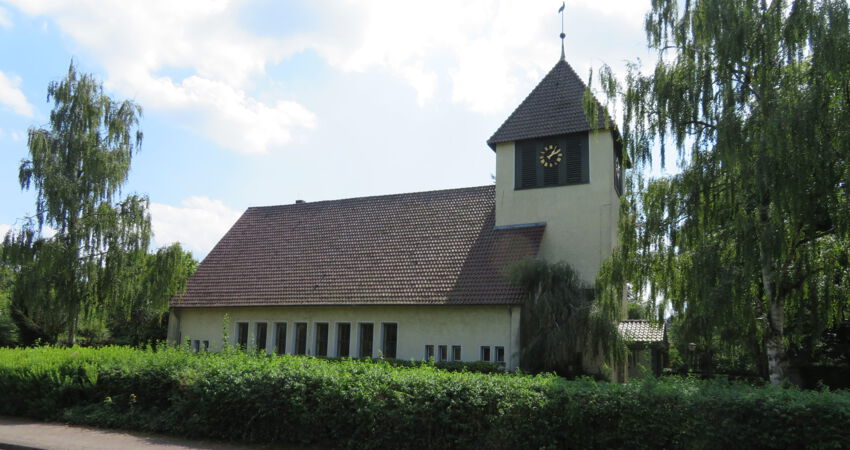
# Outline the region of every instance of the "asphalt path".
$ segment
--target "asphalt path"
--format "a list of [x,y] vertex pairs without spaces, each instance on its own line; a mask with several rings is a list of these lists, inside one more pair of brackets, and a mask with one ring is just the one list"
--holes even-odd
[[192,440],[149,433],[109,430],[80,426],[72,426],[59,423],[40,422],[16,417],[0,416],[0,449],[24,450],[37,449],[75,450],[82,449],[88,450],[141,449],[210,449],[223,450],[246,449],[260,449],[265,447],[239,446],[217,442]]

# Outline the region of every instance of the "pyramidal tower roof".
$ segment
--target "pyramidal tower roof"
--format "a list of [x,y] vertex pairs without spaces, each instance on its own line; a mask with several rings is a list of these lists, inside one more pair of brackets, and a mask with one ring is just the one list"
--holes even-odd
[[601,106],[599,118],[595,127],[588,122],[583,107],[583,100],[586,86],[565,59],[561,59],[506,120],[486,143],[495,150],[495,144],[519,140],[558,135],[606,128]]

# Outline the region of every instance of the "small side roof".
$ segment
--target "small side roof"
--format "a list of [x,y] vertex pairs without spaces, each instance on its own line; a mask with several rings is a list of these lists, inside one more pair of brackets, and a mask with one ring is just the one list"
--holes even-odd
[[638,343],[656,343],[665,341],[665,330],[663,324],[654,323],[648,320],[625,320],[618,325],[619,331],[622,337],[628,341]]

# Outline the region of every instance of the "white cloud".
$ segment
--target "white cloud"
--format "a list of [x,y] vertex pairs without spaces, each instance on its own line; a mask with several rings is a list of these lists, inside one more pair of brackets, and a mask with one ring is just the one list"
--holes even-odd
[[4,8],[0,7],[0,27],[6,28],[10,28],[14,25],[9,17],[8,13]]
[[28,117],[33,117],[34,113],[33,106],[27,100],[24,94],[19,88],[21,81],[20,77],[15,76],[9,77],[0,70],[0,103],[10,108],[17,114]]
[[[439,65],[433,63],[433,59],[447,56],[451,60],[443,70],[449,74],[452,100],[475,112],[496,113],[515,105],[529,82],[537,82],[556,61],[559,24],[556,2],[544,1],[529,2],[478,0],[461,2],[454,0],[432,0],[425,6],[420,2],[402,2],[395,0],[350,0],[342,6],[326,4],[333,33],[318,33],[310,39],[310,45],[316,48],[330,64],[342,70],[361,72],[375,68],[387,69],[405,80],[416,90],[420,105],[427,103],[436,93]],[[611,17],[636,29],[640,29],[644,13],[649,5],[648,0],[567,0],[566,14],[576,11],[590,12],[599,16]],[[567,16],[567,24],[575,18]]]
[[[175,2],[168,0],[105,3],[94,0],[73,0],[58,1],[18,0],[11,2],[28,15],[48,15],[60,29],[97,57],[106,69],[106,86],[135,99],[148,108],[159,108],[196,116],[195,131],[226,147],[240,152],[261,153],[288,144],[295,129],[314,127],[316,117],[301,104],[285,99],[260,100],[248,94],[251,78],[263,74],[267,64],[279,60],[297,49],[271,39],[260,37],[240,28],[236,22],[236,12],[241,2],[194,0]],[[157,74],[166,69],[188,70],[190,74],[181,80]]]
[[[251,7],[246,2],[221,0],[153,0],[142,2],[103,2],[96,0],[9,0],[26,14],[46,16],[85,50],[92,52],[107,70],[106,85],[136,99],[146,107],[172,111],[193,118],[195,131],[232,150],[249,153],[263,153],[291,142],[294,133],[316,126],[317,117],[306,107],[288,98],[259,98],[250,92],[258,78],[265,75],[266,68],[304,50],[315,50],[330,66],[345,72],[385,71],[399,77],[413,88],[420,107],[442,94],[473,112],[503,113],[520,100],[557,60],[558,5],[547,0],[517,2],[509,0],[434,0],[425,3],[390,0],[311,1],[308,8],[316,8],[319,22],[309,30],[287,35],[283,28],[276,37],[261,35],[239,23],[240,9]],[[578,16],[592,14],[596,22],[611,23],[612,30],[598,30],[607,36],[622,31],[614,27],[639,30],[650,0],[568,0],[566,12],[567,34],[580,44],[582,39],[573,37],[582,24]],[[276,4],[266,14],[284,16],[292,5]],[[170,70],[188,74],[181,77],[162,75]]]
[[206,255],[236,221],[240,216],[242,212],[230,208],[220,201],[201,196],[193,196],[182,201],[182,206],[174,206],[158,203],[151,203],[150,208],[154,238],[157,245],[162,246],[177,242],[201,257]]
[[[330,8],[337,15],[330,19],[339,31],[318,36],[311,40],[312,44],[331,65],[343,70],[360,72],[375,68],[386,69],[406,80],[416,91],[420,105],[427,103],[436,92],[439,65],[433,64],[433,59],[449,57],[447,71],[450,75],[452,99],[474,111],[485,112],[501,111],[515,100],[517,68],[532,68],[533,76],[549,67],[540,66],[539,61],[553,62],[552,58],[540,57],[552,54],[551,39],[545,40],[540,25],[548,15],[554,17],[552,8],[530,7],[524,2],[513,2],[433,0],[424,8],[421,3],[401,2],[393,0],[375,0],[370,2],[350,1],[345,8]],[[344,25],[350,21],[361,24],[356,28]]]
[[12,226],[7,224],[1,224],[0,222],[0,241],[1,241],[6,238],[5,237],[8,232],[12,229]]
[[186,77],[179,85],[167,77],[139,79],[134,85],[146,92],[146,106],[157,108],[183,110],[191,110],[201,117],[200,131],[206,136],[210,137],[225,147],[247,153],[263,153],[272,148],[283,146],[291,140],[291,130],[297,126],[312,127],[316,124],[314,114],[298,103],[289,101],[278,101],[273,104],[264,103],[248,96],[244,92],[224,82],[211,80],[197,76]]

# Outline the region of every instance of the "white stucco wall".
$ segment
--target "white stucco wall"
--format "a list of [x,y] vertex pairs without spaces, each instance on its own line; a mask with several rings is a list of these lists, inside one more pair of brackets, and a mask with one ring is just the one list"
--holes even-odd
[[619,203],[613,182],[613,140],[610,131],[589,132],[589,183],[575,185],[515,190],[515,142],[498,144],[496,149],[497,163],[496,186],[496,226],[542,222],[547,223],[538,256],[552,262],[564,261],[572,265],[588,283],[593,283],[603,261],[609,258],[616,243],[617,236],[616,231]]
[[397,359],[425,359],[425,345],[434,345],[436,354],[439,345],[447,345],[450,361],[452,345],[461,345],[461,361],[480,361],[480,346],[490,346],[492,360],[495,356],[495,347],[504,346],[506,369],[512,370],[518,366],[520,307],[514,306],[300,306],[213,308],[172,308],[169,326],[169,341],[209,340],[212,352],[222,349],[222,336],[225,314],[229,315],[228,331],[231,345],[237,340],[237,322],[249,322],[249,347],[255,344],[256,322],[268,322],[267,351],[273,351],[275,335],[275,322],[287,322],[287,354],[293,354],[295,342],[295,322],[307,323],[307,355],[314,355],[316,350],[316,323],[328,323],[328,356],[337,356],[337,323],[351,323],[350,356],[358,356],[359,323],[373,323],[373,357],[379,357],[382,341],[382,323],[394,323],[398,324]]

